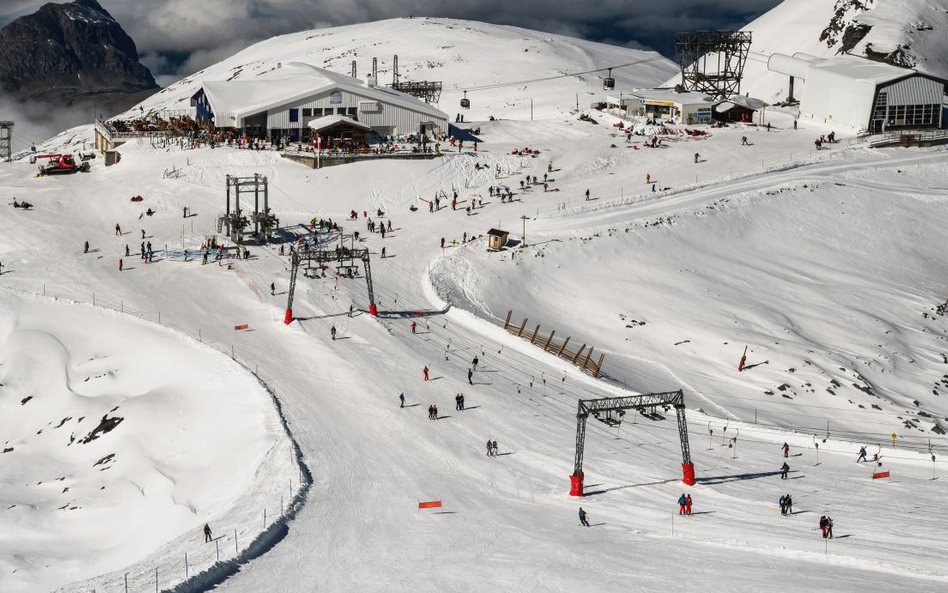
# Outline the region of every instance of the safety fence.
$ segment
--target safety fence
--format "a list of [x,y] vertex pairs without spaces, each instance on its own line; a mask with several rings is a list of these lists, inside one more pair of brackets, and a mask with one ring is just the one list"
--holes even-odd
[[548,334],[540,334],[540,324],[537,324],[533,331],[525,331],[528,319],[524,318],[519,326],[510,324],[512,310],[508,312],[503,328],[510,333],[524,339],[537,346],[575,365],[595,377],[599,377],[605,354],[600,353],[597,360],[592,357],[594,349],[591,345],[587,351],[585,342],[578,350],[572,350],[568,348],[571,338],[567,337],[563,342],[554,342],[555,330]]
[[[45,297],[113,311],[163,326],[190,337],[225,354],[251,374],[269,394],[288,438],[283,446],[274,446],[260,464],[270,466],[283,464],[287,469],[281,479],[272,474],[266,481],[254,484],[252,491],[246,493],[225,514],[207,520],[211,530],[210,541],[206,541],[203,524],[176,538],[129,567],[59,588],[56,593],[88,592],[111,593],[150,591],[179,591],[206,590],[236,572],[240,565],[263,554],[282,538],[286,531],[286,524],[302,507],[314,478],[302,459],[302,453],[289,428],[273,382],[263,377],[256,364],[242,358],[234,345],[211,339],[199,328],[188,328],[174,322],[159,310],[144,312],[129,307],[123,301],[115,302],[68,286],[43,287],[29,285],[12,287],[5,281],[3,288],[15,294]],[[278,455],[288,455],[288,464],[278,459]]]

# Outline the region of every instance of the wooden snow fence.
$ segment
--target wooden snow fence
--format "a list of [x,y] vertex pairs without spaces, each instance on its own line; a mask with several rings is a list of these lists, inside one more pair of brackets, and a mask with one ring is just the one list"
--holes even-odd
[[507,315],[504,326],[505,331],[524,339],[548,352],[568,361],[597,378],[599,377],[604,358],[604,353],[598,354],[598,359],[593,356],[594,348],[584,343],[577,350],[574,343],[572,348],[570,348],[571,337],[561,341],[555,339],[556,330],[552,330],[549,334],[541,333],[539,323],[532,329],[527,327],[529,319],[525,318],[519,325],[510,323],[512,313],[512,309]]

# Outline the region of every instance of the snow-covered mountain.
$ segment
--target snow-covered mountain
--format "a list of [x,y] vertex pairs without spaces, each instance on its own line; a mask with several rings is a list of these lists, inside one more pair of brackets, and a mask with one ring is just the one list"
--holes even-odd
[[[792,54],[798,52],[824,57],[848,53],[915,69],[948,78],[948,4],[927,0],[795,0],[785,1],[741,29],[753,33],[751,52],[745,68],[742,91],[765,100],[779,100],[787,97],[788,77],[767,70],[767,58],[774,53]],[[680,82],[678,76],[668,82]]]
[[[352,61],[357,61],[360,79],[370,73],[373,57],[378,59],[379,84],[391,84],[394,54],[398,56],[400,81],[442,81],[444,90],[438,107],[451,115],[458,110],[463,89],[510,83],[502,87],[468,92],[472,107],[466,119],[484,119],[488,116],[530,118],[531,99],[535,118],[554,115],[576,108],[577,100],[582,108],[603,97],[602,72],[535,83],[518,82],[629,64],[612,72],[619,88],[650,86],[669,78],[677,69],[673,62],[654,52],[626,48],[525,29],[471,21],[437,18],[401,18],[283,35],[256,44],[220,62],[167,87],[139,105],[146,112],[184,109],[204,80],[250,80],[277,67],[279,63],[302,62],[349,75]],[[137,105],[123,116],[136,117],[141,113]]]

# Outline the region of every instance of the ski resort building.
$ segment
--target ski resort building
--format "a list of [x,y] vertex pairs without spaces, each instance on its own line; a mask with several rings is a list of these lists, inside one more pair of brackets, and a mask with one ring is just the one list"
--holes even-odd
[[377,136],[418,135],[433,137],[448,130],[448,115],[410,95],[303,63],[291,63],[286,65],[278,64],[276,68],[251,79],[220,81],[206,81],[191,100],[199,118],[219,129],[235,129],[250,137],[267,138],[273,141],[309,141],[318,133],[309,124],[317,121],[317,128],[332,121],[338,131],[341,120],[327,120],[329,116],[340,117],[352,122],[359,122],[358,128],[366,127]]
[[800,104],[801,117],[845,125],[875,133],[902,128],[936,128],[945,126],[942,110],[947,81],[928,74],[855,56],[845,55],[825,59],[801,53],[792,56],[774,53],[768,60],[768,70],[791,77],[790,92],[792,98],[795,78],[805,80],[805,85]]
[[645,116],[651,119],[666,121],[670,120],[690,125],[705,123],[711,123],[712,113],[712,108],[715,103],[712,98],[702,93],[685,91],[679,92],[673,88],[657,88],[653,89],[638,89],[629,94],[618,97],[607,96],[607,107],[618,107],[631,115]]

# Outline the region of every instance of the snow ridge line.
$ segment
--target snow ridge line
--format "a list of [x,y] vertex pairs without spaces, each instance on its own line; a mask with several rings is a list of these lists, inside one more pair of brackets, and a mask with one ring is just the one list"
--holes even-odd
[[265,530],[261,533],[234,559],[218,562],[207,569],[191,577],[172,588],[162,590],[168,593],[187,593],[207,591],[221,584],[239,571],[242,566],[272,550],[289,533],[289,524],[306,504],[309,492],[313,482],[313,475],[303,459],[302,451],[289,426],[280,400],[274,392],[259,375],[242,362],[232,359],[250,372],[270,395],[283,427],[293,447],[302,477],[301,485],[293,499],[289,503],[286,511]]
[[[284,431],[292,446],[300,472],[301,479],[300,486],[294,496],[289,502],[285,512],[246,546],[236,558],[216,563],[209,568],[194,575],[170,589],[162,589],[163,593],[185,593],[206,591],[220,584],[238,572],[240,567],[268,552],[286,536],[289,530],[288,525],[305,505],[313,480],[313,474],[304,460],[301,448],[288,423],[281,401],[276,394],[256,371],[210,342],[202,341],[200,343],[211,347],[230,358],[252,375],[270,396]],[[0,288],[12,293],[45,298],[53,302],[62,301],[89,306],[116,314],[126,315],[139,321],[151,323],[147,319],[106,306],[75,299],[44,295],[36,292],[4,286]],[[173,326],[159,324],[162,328],[186,335],[193,340],[193,336]]]

